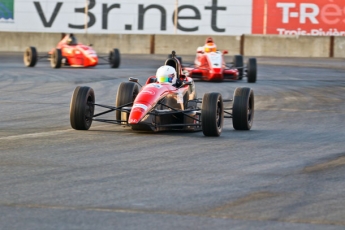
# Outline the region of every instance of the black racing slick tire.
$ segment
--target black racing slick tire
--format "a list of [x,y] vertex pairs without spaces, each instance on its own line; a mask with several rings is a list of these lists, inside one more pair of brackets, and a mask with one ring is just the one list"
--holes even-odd
[[[180,56],[175,56],[179,61],[182,66],[182,57]],[[170,54],[169,53],[168,58],[172,58],[172,54]]]
[[70,106],[70,123],[72,128],[78,130],[88,130],[91,126],[94,113],[95,104],[95,95],[93,89],[89,87],[85,86],[82,87],[78,86],[74,91],[74,92],[71,99]]
[[233,60],[234,67],[237,69],[239,74],[238,79],[241,80],[242,80],[243,76],[243,71],[244,73],[243,66],[243,56],[241,55],[234,55]]
[[202,130],[204,135],[207,136],[220,136],[220,135],[222,131],[224,118],[224,110],[222,97],[220,93],[209,93],[204,95],[202,103],[201,117],[202,121]]
[[[139,92],[139,87],[137,83],[131,82],[122,82],[119,86],[118,88],[115,105],[117,107],[125,106],[126,107],[126,104],[134,102],[135,99]],[[116,120],[120,121],[121,119],[121,113],[120,109],[115,111],[116,115]],[[132,105],[127,105],[127,106],[131,106]]]
[[29,47],[24,51],[23,60],[26,67],[34,67],[36,65],[37,61],[37,51],[35,47]]
[[117,68],[120,66],[120,62],[121,56],[120,58],[120,53],[119,49],[114,48],[116,49],[111,50],[109,54],[109,63],[111,68]]
[[52,52],[50,60],[51,66],[53,68],[60,68],[62,63],[62,54],[61,49],[55,49],[53,53]]
[[232,116],[233,126],[235,130],[250,130],[253,124],[254,114],[254,94],[252,89],[250,88],[245,87],[243,88],[236,88],[234,92],[233,103]]
[[257,79],[257,62],[255,58],[250,58],[248,59],[247,68],[247,82],[250,83],[255,83]]

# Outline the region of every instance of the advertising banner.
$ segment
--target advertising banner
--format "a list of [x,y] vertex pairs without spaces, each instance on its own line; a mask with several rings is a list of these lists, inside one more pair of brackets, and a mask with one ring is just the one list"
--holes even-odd
[[1,0],[0,3],[0,21],[5,23],[8,22],[13,22],[14,16],[14,0]]
[[253,0],[253,15],[252,34],[268,34],[291,35],[303,35],[326,36],[345,36],[345,0]]
[[[251,28],[252,0],[159,0],[82,0],[0,0],[0,31],[46,32],[102,33],[123,34],[197,34],[239,35],[251,33]],[[177,27],[175,31],[175,19],[177,23]],[[175,18],[176,8],[178,12]],[[176,4],[178,1],[178,9]]]

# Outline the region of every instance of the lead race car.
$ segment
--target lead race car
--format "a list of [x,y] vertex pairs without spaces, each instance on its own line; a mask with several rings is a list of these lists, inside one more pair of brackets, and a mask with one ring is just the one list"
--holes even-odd
[[[48,59],[51,63],[51,67],[56,68],[60,68],[61,66],[82,67],[93,67],[100,64],[108,64],[109,62],[111,68],[118,68],[120,64],[120,54],[119,50],[115,48],[110,51],[109,56],[98,56],[94,49],[91,47],[92,45],[87,46],[77,42],[76,37],[72,34],[67,35],[62,33],[61,41],[57,44],[57,46],[49,51],[47,55],[39,56],[36,48],[31,46],[26,49],[23,56],[24,64],[28,67],[34,67],[38,60],[44,59]],[[99,59],[105,60],[105,63],[99,63]]]
[[[168,58],[165,62],[163,66],[158,69],[155,76],[150,76],[147,80],[145,85],[141,87],[137,78],[130,78],[128,82],[122,82],[119,86],[116,99],[115,106],[99,104],[95,102],[95,94],[92,88],[85,86],[76,88],[73,93],[70,105],[70,123],[72,128],[78,130],[89,130],[93,121],[103,122],[121,125],[130,127],[134,130],[141,130],[160,131],[169,130],[192,131],[202,131],[205,136],[220,136],[222,131],[224,118],[232,118],[234,130],[250,130],[253,124],[254,112],[254,94],[252,89],[248,88],[236,88],[233,99],[223,101],[222,94],[214,92],[205,94],[202,99],[198,99],[193,79],[183,75],[181,66],[173,50],[172,58]],[[115,112],[115,119],[100,119],[99,117],[111,112]],[[106,110],[95,114],[95,106],[102,108]],[[224,102],[232,102],[232,108],[225,108]]]
[[206,43],[203,47],[198,47],[195,60],[193,64],[183,64],[183,71],[191,77],[193,78],[200,79],[206,81],[212,81],[235,80],[242,80],[243,77],[247,77],[247,82],[251,83],[255,83],[257,79],[257,63],[255,58],[249,58],[247,64],[248,65],[244,65],[243,56],[241,55],[234,55],[233,62],[227,63],[225,61],[224,55],[229,53],[227,50],[222,51],[218,51],[213,39],[209,37],[206,39]]

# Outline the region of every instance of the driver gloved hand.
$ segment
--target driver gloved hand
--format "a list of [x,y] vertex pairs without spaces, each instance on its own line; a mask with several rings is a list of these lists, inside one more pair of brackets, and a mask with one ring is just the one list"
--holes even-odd
[[175,87],[177,87],[177,88],[181,86],[182,85],[182,81],[179,79],[177,79],[176,82]]

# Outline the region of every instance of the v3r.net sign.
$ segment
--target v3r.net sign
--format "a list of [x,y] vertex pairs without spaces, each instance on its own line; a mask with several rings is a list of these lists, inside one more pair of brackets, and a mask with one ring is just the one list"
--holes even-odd
[[306,35],[323,36],[328,35],[341,36],[345,36],[345,0],[253,0],[253,19],[252,34],[264,34],[297,35]]
[[86,31],[90,33],[143,34],[175,34],[175,19],[177,26],[176,33],[183,34],[207,34],[238,35],[251,32],[251,22],[252,0],[180,0],[177,9],[175,4],[176,0],[73,0],[0,0],[0,17],[2,14],[5,19],[9,18],[8,7],[2,7],[9,4],[1,4],[3,2],[8,2],[15,3],[15,20],[10,23],[0,23],[0,31],[46,32],[67,32],[82,33]]

